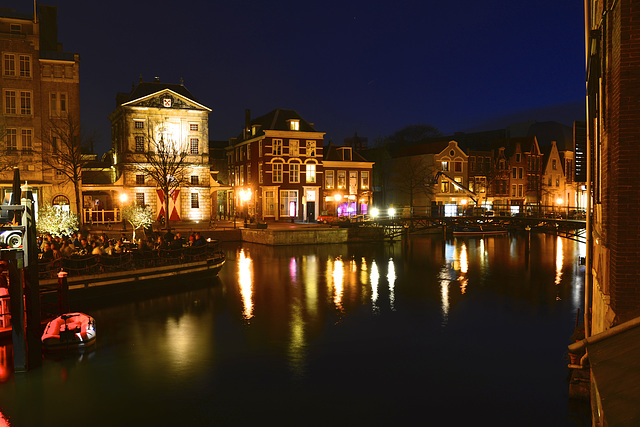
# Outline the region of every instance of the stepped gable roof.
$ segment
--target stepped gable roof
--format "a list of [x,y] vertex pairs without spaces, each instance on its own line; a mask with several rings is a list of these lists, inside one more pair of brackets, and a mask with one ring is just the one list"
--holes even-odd
[[442,139],[444,140],[426,142],[421,144],[418,144],[407,146],[402,147],[396,150],[393,157],[403,157],[420,155],[431,154],[437,154],[441,152],[448,147],[450,140],[448,139]]
[[172,84],[156,81],[152,82],[141,82],[136,86],[132,88],[131,92],[127,93],[118,93],[116,96],[116,100],[117,106],[120,106],[121,104],[145,97],[154,93],[160,92],[166,89],[170,90],[195,102],[199,103],[198,99],[194,96],[191,93],[183,84]]
[[367,162],[367,160],[359,153],[349,145],[335,145],[329,141],[329,144],[324,147],[324,161],[346,161],[339,152],[341,148],[351,148],[351,161],[356,162]]
[[527,133],[528,136],[534,136],[537,138],[540,148],[550,146],[552,141],[557,141],[558,150],[573,150],[573,132],[572,128],[561,123],[553,121],[548,121],[546,122],[536,122],[531,125]]
[[515,154],[516,148],[519,143],[522,154],[523,153],[531,152],[534,148],[536,140],[536,136],[526,136],[528,137],[509,138],[505,140],[499,140],[495,141],[494,145],[494,149],[499,150],[499,148],[504,147],[505,148],[504,152],[506,157],[508,158]]

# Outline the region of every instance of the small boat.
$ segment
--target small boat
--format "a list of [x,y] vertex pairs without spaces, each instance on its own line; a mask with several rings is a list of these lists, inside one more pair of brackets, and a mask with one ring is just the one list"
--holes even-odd
[[509,232],[506,228],[496,225],[470,225],[468,226],[454,227],[453,232],[453,236],[477,236],[500,235],[506,234]]
[[42,343],[45,350],[73,350],[86,348],[94,344],[96,339],[96,334],[95,321],[92,316],[82,313],[77,312],[64,314],[52,320],[46,326],[42,338]]

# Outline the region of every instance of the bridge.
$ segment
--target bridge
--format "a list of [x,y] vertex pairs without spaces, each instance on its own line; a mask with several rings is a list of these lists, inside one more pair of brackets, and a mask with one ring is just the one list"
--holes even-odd
[[392,240],[406,234],[425,232],[439,230],[445,235],[456,229],[471,228],[482,226],[489,226],[495,229],[503,229],[511,232],[524,231],[529,231],[556,235],[585,243],[586,239],[586,220],[579,219],[552,218],[541,216],[448,216],[440,217],[411,215],[406,217],[398,217],[376,218],[369,221],[363,221],[361,225],[366,226],[383,227],[385,238]]

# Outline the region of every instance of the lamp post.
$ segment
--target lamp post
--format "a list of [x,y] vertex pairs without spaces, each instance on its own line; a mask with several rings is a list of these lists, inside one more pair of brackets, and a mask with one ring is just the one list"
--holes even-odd
[[119,197],[121,206],[121,214],[123,227],[123,231],[126,231],[126,222],[123,213],[123,209],[127,201],[127,194],[125,193],[121,193]]

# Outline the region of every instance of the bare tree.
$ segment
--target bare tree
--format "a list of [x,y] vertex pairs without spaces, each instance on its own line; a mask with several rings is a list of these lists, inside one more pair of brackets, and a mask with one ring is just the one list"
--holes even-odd
[[433,167],[428,164],[423,157],[417,157],[411,156],[409,157],[403,157],[394,159],[394,164],[392,168],[391,179],[392,185],[399,193],[404,195],[408,200],[408,204],[412,210],[416,200],[420,195],[425,196],[425,200],[435,193],[435,188],[433,180],[434,171]]
[[149,144],[149,150],[143,153],[144,161],[133,165],[134,169],[145,174],[151,178],[162,191],[164,198],[165,224],[167,229],[170,229],[169,220],[169,199],[175,190],[183,186],[189,185],[187,178],[187,169],[189,165],[187,161],[188,153],[185,146],[174,140],[169,137],[165,137],[161,131],[158,141],[155,136],[149,133],[147,137]]
[[43,164],[64,178],[61,184],[73,183],[76,205],[76,211],[82,224],[81,181],[83,168],[90,161],[90,157],[86,155],[87,148],[92,145],[92,137],[82,138],[80,122],[71,115],[50,120],[43,131],[42,158]]
[[16,163],[16,159],[8,154],[13,151],[17,154],[17,129],[9,129],[6,125],[5,118],[0,116],[0,153],[4,153],[0,158],[0,173],[12,170]]

